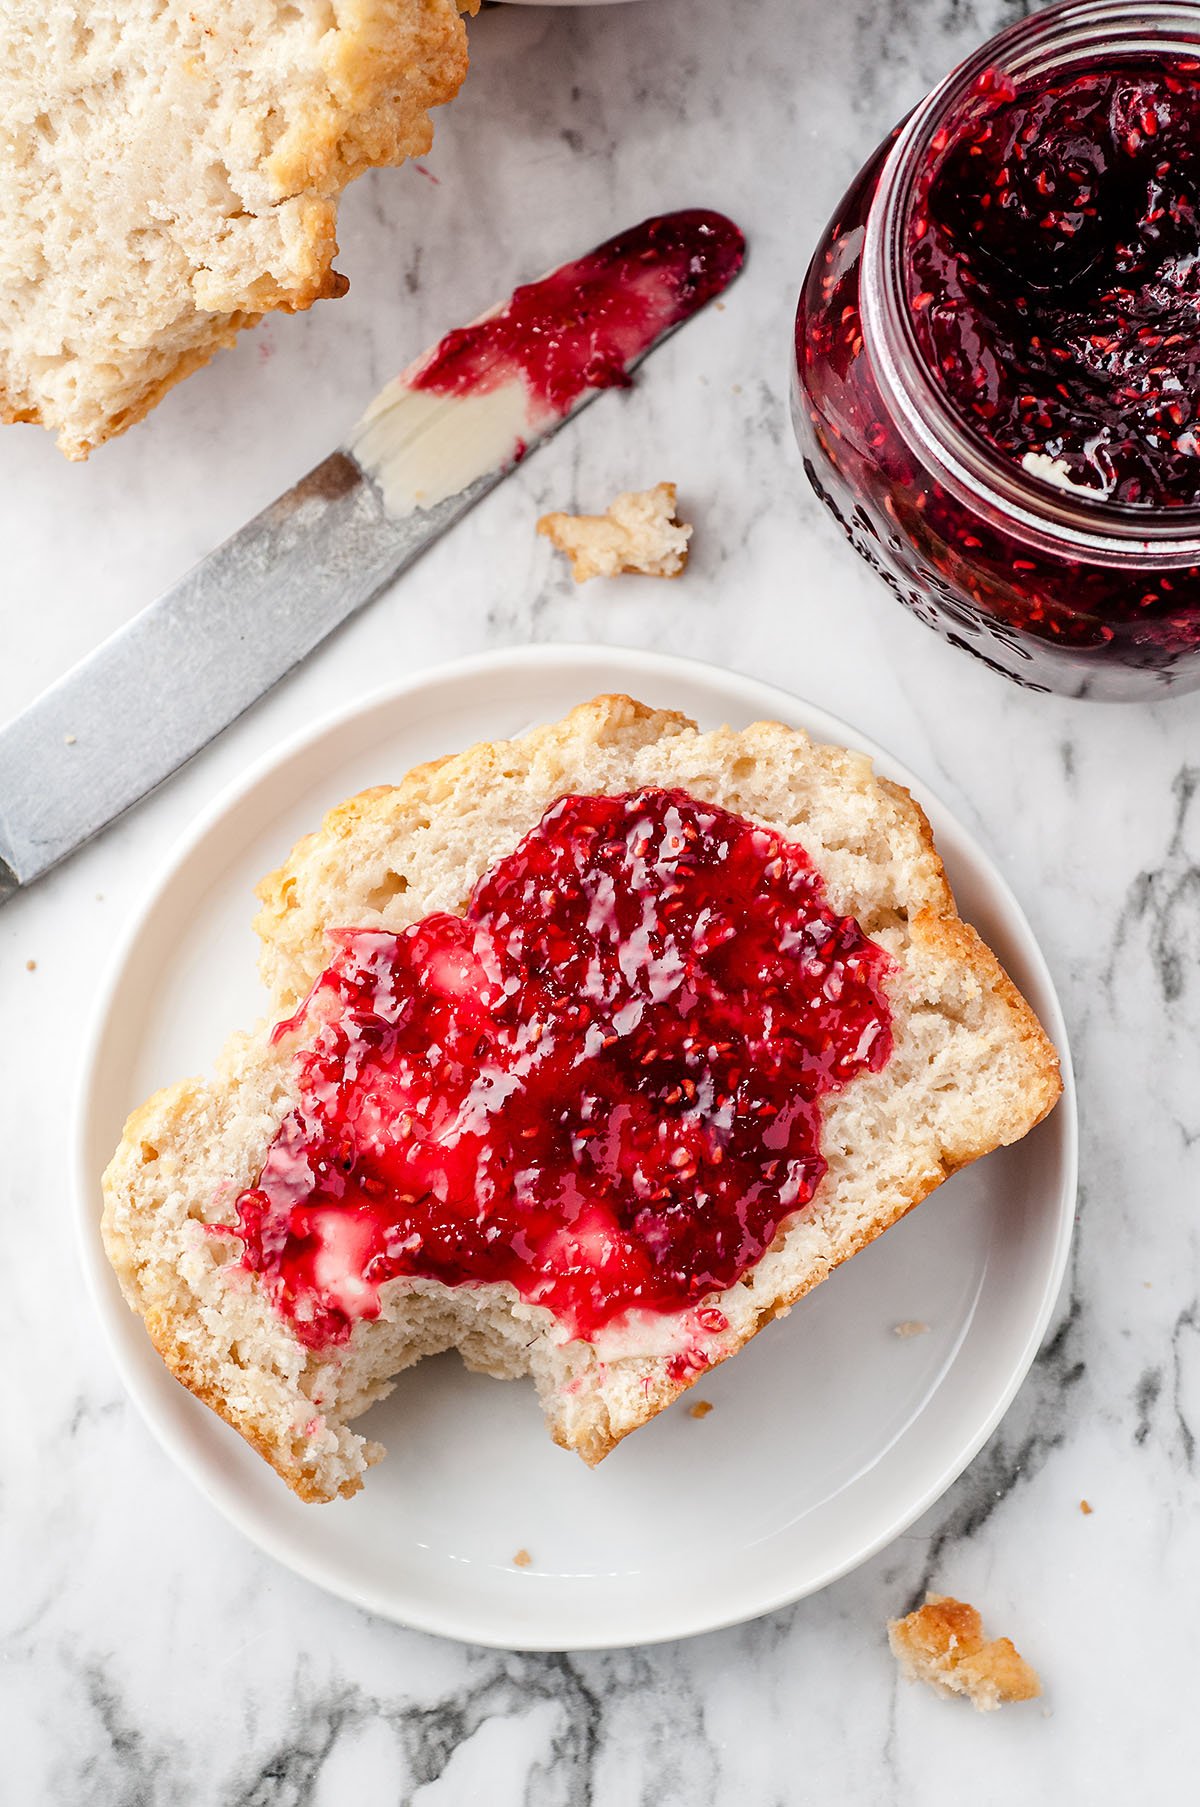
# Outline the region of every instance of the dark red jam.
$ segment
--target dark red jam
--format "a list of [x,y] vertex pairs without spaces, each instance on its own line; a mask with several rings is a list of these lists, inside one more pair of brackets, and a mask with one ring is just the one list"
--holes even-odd
[[524,1299],[549,1308],[572,1335],[589,1337],[631,1308],[675,1314],[696,1306],[701,1327],[725,1328],[705,1296],[734,1283],[768,1248],[782,1223],[809,1202],[826,1169],[820,1146],[822,1096],[889,1059],[888,955],[825,902],[822,882],[799,846],[681,792],[652,790],[620,797],[566,797],[476,885],[464,917],[438,913],[399,933],[343,930],[336,956],[294,1021],[320,1023],[299,1061],[300,1101],[276,1134],[257,1184],[236,1201],[243,1259],[308,1346],[341,1342],[357,1319],[378,1315],[380,1286],[399,1275],[450,1283],[510,1282]]
[[[1070,19],[1053,9],[1016,25],[975,62],[976,74],[924,112],[892,158],[895,134],[864,169],[827,231],[810,268],[797,319],[794,417],[809,479],[854,546],[908,608],[953,643],[1029,688],[1114,698],[1151,697],[1200,685],[1200,529],[1183,515],[1200,503],[1200,439],[1196,437],[1200,342],[1200,57],[1114,51],[1111,39],[1086,54],[1068,46],[1059,69],[1015,84],[1003,71],[1002,50],[1069,30]],[[929,445],[955,432],[999,473],[1011,471],[1030,499],[1019,506],[989,477],[980,488],[952,482]],[[899,231],[900,273],[886,262],[881,187],[909,182]],[[880,320],[889,308],[900,323],[898,351],[883,357]],[[863,314],[864,253],[883,301]],[[1067,509],[1084,535],[1060,532]]]
[[628,384],[630,368],[664,334],[690,317],[728,286],[741,269],[746,245],[740,229],[719,213],[694,208],[648,219],[538,281],[518,288],[503,308],[469,326],[450,332],[407,379],[413,387],[444,393],[485,393],[518,376],[523,379],[534,407],[542,414],[564,415],[585,391]]
[[981,76],[960,115],[944,132],[917,184],[908,225],[908,295],[921,351],[965,424],[994,450],[1021,463],[1031,453],[1059,464],[1062,476],[1100,498],[1156,507],[1200,505],[1200,61],[1148,56],[1019,84],[991,69]]

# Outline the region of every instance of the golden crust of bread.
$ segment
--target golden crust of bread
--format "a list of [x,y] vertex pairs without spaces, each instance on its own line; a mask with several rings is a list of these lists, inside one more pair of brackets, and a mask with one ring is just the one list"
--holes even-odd
[[[460,21],[427,2],[402,19],[382,13],[374,0],[344,0],[338,11],[341,30],[338,53],[328,72],[330,93],[327,106],[287,135],[272,154],[271,173],[280,195],[339,190],[370,167],[396,164],[426,153],[434,140],[429,111],[454,96],[468,71],[467,40]],[[459,13],[476,14],[480,0],[455,0]]]
[[989,1641],[983,1637],[981,1616],[975,1607],[949,1596],[928,1594],[924,1604],[904,1618],[888,1622],[889,1643],[909,1680],[921,1680],[944,1696],[959,1694],[971,1699],[978,1710],[992,1710],[1002,1704],[1038,1698],[1042,1692],[1040,1678],[1007,1637]]
[[[186,1348],[173,1333],[169,1322],[152,1312],[145,1320],[151,1342],[165,1365],[180,1384],[238,1434],[279,1476],[302,1502],[308,1504],[329,1503],[331,1496],[315,1480],[309,1467],[301,1460],[288,1459],[281,1449],[276,1431],[268,1419],[258,1419],[232,1408],[224,1392],[209,1382],[191,1360]],[[356,1474],[340,1483],[335,1497],[350,1498],[362,1489],[362,1478]],[[379,1445],[368,1445],[367,1463],[374,1464],[384,1453]]]

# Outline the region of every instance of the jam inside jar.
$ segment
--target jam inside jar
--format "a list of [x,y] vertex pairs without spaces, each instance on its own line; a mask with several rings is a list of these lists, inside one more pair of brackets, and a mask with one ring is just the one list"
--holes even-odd
[[845,198],[813,258],[797,312],[793,414],[808,477],[852,543],[906,605],[947,639],[1028,688],[1131,701],[1200,687],[1200,4],[1195,0],[1072,0],[1013,25],[956,71],[874,155]]

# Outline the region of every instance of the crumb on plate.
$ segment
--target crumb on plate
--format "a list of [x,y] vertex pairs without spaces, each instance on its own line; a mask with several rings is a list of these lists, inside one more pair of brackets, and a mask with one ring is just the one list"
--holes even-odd
[[984,1641],[980,1613],[972,1606],[948,1596],[927,1594],[924,1605],[902,1619],[888,1621],[889,1644],[907,1680],[921,1680],[944,1696],[959,1694],[970,1698],[978,1710],[989,1711],[1004,1703],[1037,1698],[1042,1692],[1038,1673],[1022,1658],[1008,1638]]
[[712,1402],[702,1399],[698,1399],[688,1407],[689,1415],[695,1419],[704,1419],[713,1409]]
[[893,1334],[900,1338],[909,1338],[929,1333],[930,1325],[924,1321],[916,1320],[906,1320],[896,1323],[893,1327]]
[[1094,1509],[1086,1498],[1080,1500],[1079,1505],[1080,1512],[1084,1515],[1092,1515]]
[[676,485],[663,481],[649,490],[619,494],[604,515],[592,516],[558,512],[541,516],[536,529],[569,558],[576,584],[597,576],[610,577],[629,572],[660,577],[677,577],[686,566],[692,527],[676,520]]
[[516,1553],[513,1558],[513,1565],[519,1568],[525,1568],[531,1565],[532,1558],[528,1550],[521,1548]]

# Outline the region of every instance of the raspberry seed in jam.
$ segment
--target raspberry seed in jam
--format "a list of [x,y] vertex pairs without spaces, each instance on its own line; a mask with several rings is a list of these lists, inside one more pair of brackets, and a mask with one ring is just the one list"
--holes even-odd
[[678,791],[650,790],[622,797],[565,797],[477,883],[464,916],[435,914],[398,933],[356,928],[339,932],[337,955],[288,1029],[310,1017],[316,1032],[298,1058],[299,1102],[277,1131],[257,1183],[236,1201],[242,1259],[309,1347],[344,1341],[355,1321],[379,1314],[381,1286],[403,1275],[449,1283],[509,1282],[523,1299],[547,1307],[572,1335],[590,1337],[631,1309],[678,1314],[734,1283],[761,1257],[786,1219],[809,1203],[823,1175],[820,1099],[861,1073],[881,1069],[892,1051],[884,951],[825,902],[823,883],[799,845]]

